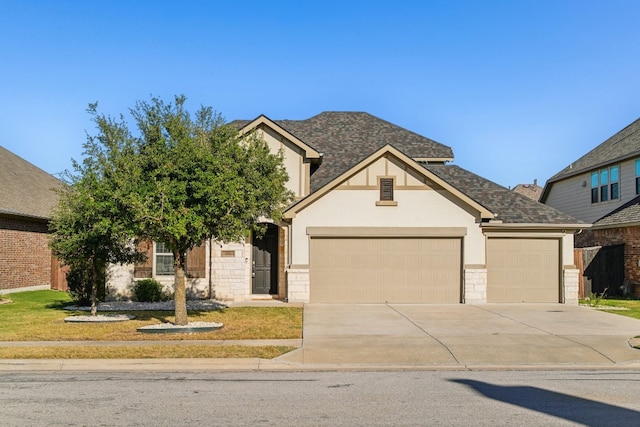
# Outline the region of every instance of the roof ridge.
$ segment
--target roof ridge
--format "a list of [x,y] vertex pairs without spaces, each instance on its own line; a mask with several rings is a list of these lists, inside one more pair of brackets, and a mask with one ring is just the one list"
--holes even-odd
[[594,163],[592,166],[588,164],[583,167],[579,167],[573,170],[573,166],[594,153],[607,147],[612,146],[640,132],[640,117],[635,120],[621,129],[605,140],[597,145],[548,179],[547,183],[554,182],[559,178],[581,173],[582,172],[596,166],[597,164],[606,163],[631,154],[634,151],[619,156],[608,159],[606,161]]

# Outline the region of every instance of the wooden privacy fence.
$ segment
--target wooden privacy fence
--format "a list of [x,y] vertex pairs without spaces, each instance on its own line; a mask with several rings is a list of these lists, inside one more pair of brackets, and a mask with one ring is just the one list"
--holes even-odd
[[52,255],[51,260],[51,289],[63,291],[68,291],[68,286],[66,278],[66,274],[69,270],[69,266],[61,266],[57,258]]
[[579,298],[583,298],[588,297],[591,293],[598,294],[605,293],[610,296],[619,296],[623,294],[623,286],[625,282],[624,269],[624,244],[620,245],[591,247],[587,248],[578,248],[574,249],[574,263],[579,270]]

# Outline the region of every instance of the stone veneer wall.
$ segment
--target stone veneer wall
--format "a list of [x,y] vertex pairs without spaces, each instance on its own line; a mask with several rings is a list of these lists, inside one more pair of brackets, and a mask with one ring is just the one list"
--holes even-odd
[[[213,298],[222,301],[243,301],[251,298],[251,269],[250,256],[252,248],[250,243],[241,243],[222,244],[213,243]],[[233,251],[233,256],[227,256],[228,251]],[[222,256],[224,250],[226,256]]]
[[473,266],[471,267],[465,267],[464,272],[464,291],[465,293],[464,298],[466,304],[482,304],[487,302],[487,269],[483,266]]
[[50,287],[51,281],[51,252],[48,246],[48,228],[47,223],[0,217],[0,289],[10,289],[29,288],[35,286],[45,286]]
[[288,268],[286,272],[287,276],[288,292],[288,302],[309,302],[310,294],[310,287],[309,268]]
[[134,264],[126,265],[111,264],[108,268],[107,297],[108,300],[129,300],[131,296],[131,287],[133,283],[134,268]]
[[564,300],[565,304],[574,305],[578,305],[579,291],[579,270],[572,267],[565,267],[563,270],[563,278],[564,296]]

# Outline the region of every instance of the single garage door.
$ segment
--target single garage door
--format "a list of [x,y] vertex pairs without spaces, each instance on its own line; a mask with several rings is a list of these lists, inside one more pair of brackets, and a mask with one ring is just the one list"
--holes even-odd
[[461,238],[432,238],[386,237],[382,238],[360,237],[312,237],[310,241],[310,302],[336,303],[459,303],[461,283]]
[[559,259],[560,241],[555,239],[489,238],[487,244],[487,302],[544,302],[557,303],[560,299],[560,263]]

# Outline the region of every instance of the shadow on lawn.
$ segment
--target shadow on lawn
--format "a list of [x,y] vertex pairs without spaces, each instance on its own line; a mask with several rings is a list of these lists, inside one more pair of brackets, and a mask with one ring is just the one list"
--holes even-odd
[[[110,313],[125,314],[135,316],[135,320],[144,321],[157,320],[162,323],[171,323],[168,316],[174,316],[174,310],[103,310],[98,310],[98,314],[105,314]],[[70,316],[77,315],[87,315],[89,310],[83,309],[85,310],[78,309],[75,303],[67,301],[54,301],[45,305],[45,308],[55,310],[67,312]],[[209,313],[213,311],[224,312],[225,308],[219,308],[215,310],[188,310],[188,315],[197,317],[203,314]]]

